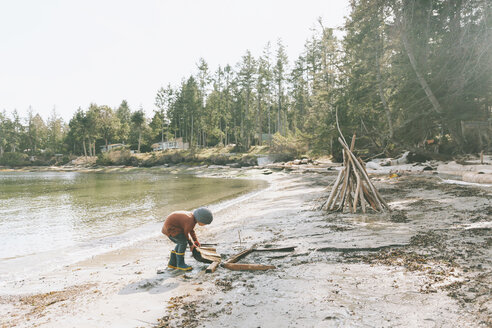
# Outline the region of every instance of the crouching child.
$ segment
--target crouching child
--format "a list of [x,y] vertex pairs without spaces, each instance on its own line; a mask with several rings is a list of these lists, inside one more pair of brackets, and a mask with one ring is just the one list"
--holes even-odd
[[167,217],[162,228],[162,233],[177,245],[171,253],[168,265],[169,268],[187,271],[192,270],[192,267],[186,264],[184,260],[185,251],[189,243],[190,247],[190,250],[193,251],[194,247],[200,247],[200,244],[195,233],[194,228],[196,224],[203,226],[211,223],[213,219],[211,211],[204,207],[200,207],[192,212],[186,211],[177,211],[170,214]]

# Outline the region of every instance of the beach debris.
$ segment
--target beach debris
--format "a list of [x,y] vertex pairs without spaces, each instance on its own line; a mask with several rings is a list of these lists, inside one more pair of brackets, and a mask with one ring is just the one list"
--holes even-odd
[[[295,246],[290,246],[288,247],[279,247],[281,248],[269,247],[257,248],[253,247],[246,249],[234,255],[223,263],[222,267],[232,270],[237,271],[254,271],[275,269],[276,267],[272,265],[255,264],[247,263],[236,263],[240,260],[245,257],[249,254],[256,251],[261,252],[287,252],[295,250]],[[211,273],[215,272],[220,262],[216,261],[209,265],[210,266],[206,269],[206,273]]]
[[235,255],[228,259],[225,263],[235,263],[239,261],[241,259],[254,251],[254,247],[247,249]]
[[366,208],[370,207],[377,212],[391,211],[391,209],[381,196],[369,177],[364,164],[361,158],[357,158],[353,153],[356,135],[353,134],[350,149],[342,135],[338,139],[343,148],[343,166],[333,186],[330,194],[328,198],[321,206],[322,209],[332,211],[344,211],[347,207],[351,213],[356,213],[360,205],[363,213],[366,213]]
[[215,272],[220,263],[221,262],[217,261],[209,265],[205,271],[207,273],[211,273]]
[[216,248],[208,247],[195,247],[192,252],[193,256],[196,260],[200,262],[207,263],[220,262],[221,260],[220,254],[216,253]]
[[272,265],[253,264],[235,263],[224,263],[223,266],[224,267],[230,270],[237,271],[253,271],[264,270],[275,269],[276,267]]

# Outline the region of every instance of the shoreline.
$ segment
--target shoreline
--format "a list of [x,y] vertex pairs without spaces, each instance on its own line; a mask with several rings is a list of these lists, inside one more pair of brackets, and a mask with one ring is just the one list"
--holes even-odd
[[[95,237],[91,240],[84,241],[79,244],[75,245],[75,249],[62,248],[44,251],[40,253],[35,253],[16,256],[3,259],[9,261],[27,258],[37,258],[46,259],[50,257],[57,259],[56,263],[47,264],[43,262],[42,266],[45,268],[41,271],[23,272],[21,276],[18,276],[14,279],[7,278],[0,280],[0,286],[3,287],[35,278],[38,276],[48,275],[53,271],[61,269],[107,253],[115,252],[121,249],[128,248],[137,243],[157,237],[161,235],[160,230],[162,222],[156,222],[152,221],[119,233],[110,235],[103,237]],[[263,190],[269,187],[268,183],[263,179],[256,177],[242,177],[232,176],[226,177],[221,174],[217,175],[211,174],[203,174],[199,175],[194,172],[187,171],[185,172],[172,172],[166,171],[163,173],[172,175],[177,174],[191,174],[199,178],[215,179],[217,178],[222,179],[227,178],[231,179],[256,180],[258,181],[255,186],[232,194],[224,197],[217,198],[211,203],[206,204],[213,210],[216,211],[235,204],[256,195]],[[20,268],[22,264],[18,263],[13,265]],[[59,256],[60,253],[67,254],[63,258]],[[84,171],[81,173],[92,173],[95,171]],[[98,246],[90,247],[95,241]],[[74,254],[68,255],[75,252],[80,254],[74,257]],[[9,291],[9,293],[15,293],[14,289]],[[123,171],[110,171],[120,173]],[[31,260],[33,264],[37,260]],[[7,293],[4,289],[2,294]],[[146,169],[142,171],[150,171]]]
[[[265,169],[247,169],[238,173],[247,176],[259,175],[270,182],[270,187],[251,197],[215,213],[216,218],[210,227],[197,229],[200,241],[218,243],[217,249],[224,259],[252,245],[297,246],[293,253],[251,254],[243,262],[275,265],[278,269],[262,272],[235,272],[220,268],[213,274],[204,274],[206,265],[193,260],[187,251],[187,262],[194,267],[194,271],[184,274],[171,269],[157,275],[157,270],[165,268],[171,243],[161,237],[146,240],[127,248],[90,259],[28,283],[30,288],[46,288],[51,293],[3,297],[0,303],[1,318],[12,317],[10,321],[0,323],[8,327],[72,327],[215,327],[220,325],[229,327],[272,326],[363,326],[414,325],[426,327],[460,324],[466,326],[486,326],[492,322],[492,303],[487,293],[492,277],[491,249],[487,238],[491,228],[482,228],[489,220],[491,190],[487,187],[466,186],[442,184],[437,177],[429,174],[411,174],[396,178],[379,177],[374,179],[381,193],[395,210],[392,214],[357,214],[320,212],[316,208],[320,197],[326,197],[326,189],[335,178],[336,171],[326,174],[300,172],[263,174]],[[198,169],[195,174],[218,175],[220,170]],[[403,245],[397,249],[389,245]]]
[[[51,310],[56,303],[69,303],[73,298],[73,306],[77,308],[78,298],[87,298],[91,299],[102,294],[111,294],[116,291],[110,287],[103,292],[101,286],[107,283],[116,284],[115,280],[120,281],[122,273],[117,271],[125,270],[133,279],[144,275],[143,270],[132,270],[141,267],[143,253],[158,261],[145,262],[146,272],[151,277],[136,283],[130,283],[115,295],[133,294],[130,290],[134,287],[147,289],[154,286],[156,273],[160,269],[167,269],[167,260],[168,254],[173,245],[157,231],[156,235],[133,242],[118,249],[107,251],[45,273],[34,279],[13,281],[8,282],[8,290],[0,295],[0,317],[5,319],[11,316],[12,321],[0,321],[0,326],[4,327],[61,326],[67,325],[67,321],[56,323],[50,322],[56,319],[43,310],[49,305]],[[212,207],[218,208],[218,212],[225,211],[236,204],[258,196],[261,192],[271,188],[270,179],[256,170],[249,169],[245,172],[224,173],[219,170],[208,170],[204,172],[194,168],[191,173],[188,167],[184,173],[194,174],[198,177],[211,178],[226,178],[260,180],[267,183],[263,186],[249,192],[243,193],[236,197],[212,203]],[[150,308],[142,310],[143,316],[155,321],[162,312],[162,307],[156,308],[152,314],[153,304],[161,304],[156,298],[152,302],[136,297],[139,302]],[[111,325],[115,327],[133,327],[143,319],[139,318],[130,324],[125,320],[116,324],[112,320]],[[86,325],[106,326],[111,323],[99,321],[93,322],[89,318]],[[161,258],[155,253],[155,248],[169,248]],[[184,276],[179,272],[174,272],[173,279],[182,280]],[[81,327],[85,327],[76,320],[71,324]],[[87,294],[87,288],[92,291]],[[111,271],[107,275],[106,270]],[[163,279],[158,277],[158,281]]]

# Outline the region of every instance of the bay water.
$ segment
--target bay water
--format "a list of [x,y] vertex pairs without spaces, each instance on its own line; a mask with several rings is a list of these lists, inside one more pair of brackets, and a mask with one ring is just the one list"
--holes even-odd
[[127,172],[97,173],[75,172],[0,172],[0,282],[25,279],[57,267],[70,264],[89,257],[126,246],[143,239],[159,235],[165,217],[174,210],[191,210],[200,206],[209,206],[213,211],[219,209],[234,198],[253,192],[264,185],[262,181],[218,178],[202,178],[191,175],[181,175],[149,170],[140,170]]

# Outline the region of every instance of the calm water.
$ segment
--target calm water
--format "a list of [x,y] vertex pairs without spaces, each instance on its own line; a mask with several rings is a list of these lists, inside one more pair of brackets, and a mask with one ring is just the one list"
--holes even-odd
[[174,210],[190,209],[207,204],[211,204],[212,209],[219,209],[221,201],[260,188],[259,182],[246,180],[199,178],[188,175],[177,175],[145,171],[128,173],[31,172],[0,172],[0,280],[21,279],[59,265],[63,265],[132,243],[138,240],[159,234],[163,220],[167,214]]

